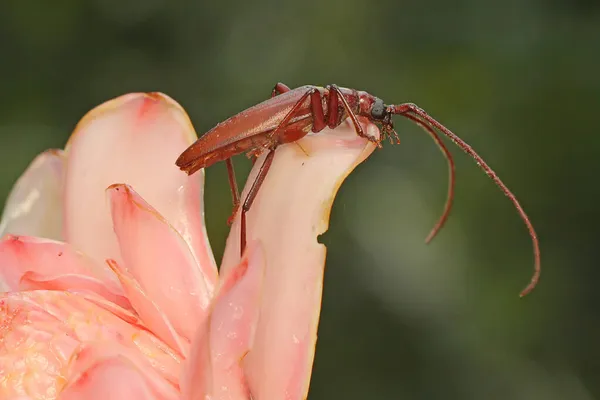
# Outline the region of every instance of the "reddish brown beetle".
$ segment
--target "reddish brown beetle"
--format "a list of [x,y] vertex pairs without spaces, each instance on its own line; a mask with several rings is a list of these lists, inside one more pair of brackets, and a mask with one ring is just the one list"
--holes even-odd
[[[246,242],[246,216],[270,168],[277,146],[297,141],[311,132],[319,132],[326,127],[337,128],[347,117],[351,119],[357,134],[381,146],[381,141],[388,137],[391,142],[399,142],[398,136],[393,127],[392,115],[400,115],[413,121],[424,129],[434,140],[448,160],[450,177],[447,201],[442,215],[428,236],[426,242],[430,241],[442,227],[447,219],[452,205],[454,189],[454,163],[451,155],[434,129],[436,128],[476,161],[479,166],[499,187],[514,205],[527,227],[533,243],[534,259],[534,273],[528,286],[521,292],[521,296],[528,294],[537,284],[541,270],[539,245],[536,233],[529,219],[517,199],[484,160],[465,142],[415,104],[385,105],[382,100],[366,92],[329,85],[325,88],[316,86],[303,86],[292,90],[282,83],[278,83],[273,90],[270,99],[256,105],[224,121],[206,133],[180,155],[175,164],[190,175],[219,161],[226,161],[234,205],[233,218],[240,204],[239,194],[231,157],[245,152],[254,159],[264,151],[268,153],[242,205],[241,218],[241,250],[243,254]],[[374,138],[366,135],[357,117],[365,117],[380,127],[382,137]]]

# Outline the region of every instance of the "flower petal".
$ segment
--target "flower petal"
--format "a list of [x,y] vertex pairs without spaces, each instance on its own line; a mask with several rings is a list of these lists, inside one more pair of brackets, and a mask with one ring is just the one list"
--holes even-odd
[[175,330],[168,318],[163,311],[147,294],[133,276],[119,264],[114,260],[109,259],[107,262],[109,266],[115,273],[118,277],[132,306],[145,324],[149,329],[181,355],[187,355],[189,347]]
[[67,171],[65,181],[65,236],[68,241],[99,262],[109,258],[121,261],[117,240],[113,230],[109,207],[105,200],[104,189],[115,183],[126,183],[134,187],[181,235],[189,245],[195,258],[212,290],[217,281],[217,272],[203,222],[203,172],[188,177],[177,168],[174,163],[178,155],[195,140],[196,135],[185,111],[173,100],[162,94],[152,93],[148,94],[136,93],[119,97],[94,109],[81,120],[67,144]]
[[[9,235],[0,241],[0,278],[5,286],[6,290],[24,290],[23,277],[27,275],[26,281],[32,284],[36,280],[38,289],[51,289],[44,286],[43,282],[53,282],[54,290],[91,291],[101,295],[124,306],[128,304],[118,283],[116,276],[103,264],[97,264],[83,254],[76,251],[68,244],[41,238]],[[57,280],[68,276],[71,286],[58,289]]]
[[[122,357],[116,356],[114,358],[101,360],[76,378],[72,383],[61,392],[59,400],[103,400],[107,399],[116,400],[145,399],[146,400],[162,400],[166,398],[154,393],[151,389],[151,382],[125,360]],[[177,400],[177,395],[172,395],[170,399]]]
[[[244,360],[244,367],[253,396],[261,400],[306,399],[313,361],[321,299],[326,248],[316,240],[318,236],[327,230],[330,210],[337,190],[347,175],[374,150],[375,146],[357,136],[351,124],[347,121],[334,131],[327,129],[316,135],[310,135],[299,142],[280,146],[276,151],[272,166],[248,215],[247,241],[259,240],[264,244],[266,265],[259,320],[252,348]],[[229,237],[221,271],[225,274],[239,262],[239,219],[237,217]],[[248,178],[245,194],[256,176],[264,157],[259,160]],[[363,121],[370,134],[379,135],[376,125]]]
[[58,240],[62,240],[62,187],[64,167],[64,158],[61,150],[49,150],[37,156],[18,180],[12,190],[7,200],[0,224],[0,236],[9,233],[21,235],[39,236]]
[[179,393],[176,386],[163,379],[150,365],[146,360],[140,358],[129,349],[118,346],[94,343],[83,347],[79,352],[73,355],[67,376],[68,386],[61,392],[60,399],[116,399],[136,399],[179,400]]
[[249,244],[249,249],[244,258],[235,268],[231,269],[219,289],[209,324],[197,331],[190,355],[187,361],[188,366],[182,379],[182,390],[185,399],[194,400],[209,398],[214,400],[245,399],[251,398],[245,374],[242,368],[241,362],[252,346],[259,315],[262,284],[265,267],[262,246],[257,241]]
[[111,206],[114,229],[120,246],[120,250],[124,265],[146,294],[163,312],[180,335],[190,341],[199,323],[206,318],[212,295],[207,289],[207,284],[190,250],[188,245],[178,233],[168,223],[164,218],[127,185],[117,184],[108,187],[107,192]]
[[65,274],[53,276],[45,276],[31,271],[27,271],[20,280],[19,290],[23,291],[40,290],[44,290],[67,291],[73,293],[94,293],[99,295],[111,302],[116,304],[128,310],[133,309],[128,299],[122,295],[116,294],[106,287],[104,283],[97,279],[83,275],[69,274]]
[[186,359],[181,382],[181,391],[183,400],[207,400],[212,392],[212,385],[214,373],[213,371],[210,348],[210,319],[208,322],[200,325],[196,331],[191,345],[189,354]]
[[126,351],[146,363],[163,379],[177,386],[180,361],[177,356],[165,350],[166,346],[153,337],[146,328],[135,323],[135,317],[122,310],[115,314],[110,309],[120,310],[115,304],[103,307],[98,304],[109,304],[106,300],[94,295],[83,295],[52,291],[31,291],[0,294],[0,374],[2,381],[0,388],[0,398],[10,398],[17,395],[35,398],[55,399],[61,389],[65,386],[69,363],[74,354],[79,352],[81,343],[93,342],[97,345],[117,346],[120,354]]

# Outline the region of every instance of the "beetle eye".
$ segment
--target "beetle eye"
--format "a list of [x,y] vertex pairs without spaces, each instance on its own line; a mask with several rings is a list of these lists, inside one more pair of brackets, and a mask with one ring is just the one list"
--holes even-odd
[[377,120],[381,120],[385,117],[386,111],[383,101],[380,99],[376,99],[371,109],[371,116],[372,118]]

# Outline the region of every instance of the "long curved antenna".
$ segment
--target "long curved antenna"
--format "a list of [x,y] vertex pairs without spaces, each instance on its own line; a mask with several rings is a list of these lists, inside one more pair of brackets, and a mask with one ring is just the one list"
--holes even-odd
[[452,155],[439,136],[432,128],[419,118],[410,114],[404,114],[403,116],[413,121],[429,134],[445,157],[448,163],[449,180],[447,196],[443,212],[438,220],[426,238],[424,243],[429,244],[431,241],[439,232],[443,227],[449,216],[453,203],[455,183],[455,166]]
[[481,169],[486,173],[509,199],[514,205],[525,224],[532,240],[534,256],[534,271],[530,282],[520,294],[521,298],[530,293],[535,287],[539,281],[541,270],[541,261],[539,243],[535,230],[528,217],[516,197],[507,187],[483,159],[477,154],[473,148],[451,131],[425,112],[423,109],[412,103],[407,103],[398,105],[391,105],[387,107],[388,112],[406,117],[410,119],[407,115],[415,114],[422,118],[450,139],[467,154],[473,158]]

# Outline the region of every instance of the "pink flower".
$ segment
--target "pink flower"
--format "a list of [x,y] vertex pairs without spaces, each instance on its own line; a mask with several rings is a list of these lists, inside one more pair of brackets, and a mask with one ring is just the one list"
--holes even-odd
[[357,137],[349,124],[278,148],[272,169],[248,217],[248,249],[242,261],[239,256],[239,228],[237,218],[232,227],[219,274],[216,267],[204,225],[203,206],[203,171],[189,177],[173,165],[179,154],[197,137],[185,111],[167,95],[154,94],[127,94],[95,108],[79,122],[64,151],[50,150],[38,156],[18,181],[7,202],[0,229],[4,236],[0,246],[0,399],[217,399],[300,400],[307,395],[314,353],[322,290],[325,248],[316,237],[327,229],[329,212],[336,191],[348,173],[374,150],[374,146]]

